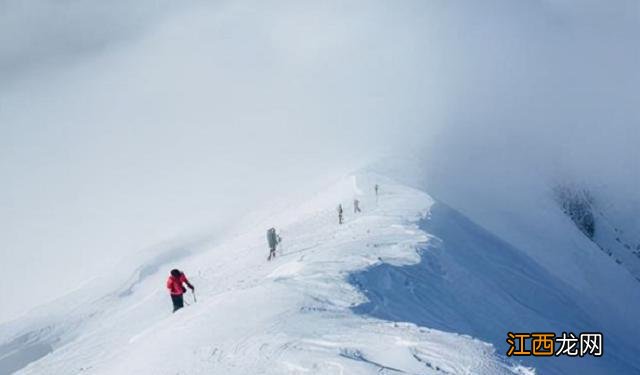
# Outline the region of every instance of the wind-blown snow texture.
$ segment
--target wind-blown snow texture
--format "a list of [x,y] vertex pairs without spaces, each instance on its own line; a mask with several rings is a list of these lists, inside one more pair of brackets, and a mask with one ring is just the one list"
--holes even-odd
[[[354,374],[481,374],[534,373],[533,366],[541,373],[631,373],[639,371],[638,346],[623,338],[621,327],[631,326],[630,320],[608,323],[589,310],[592,302],[582,300],[589,291],[575,288],[527,255],[422,191],[411,188],[370,172],[340,181],[299,208],[246,221],[244,231],[213,244],[199,242],[184,245],[182,259],[177,245],[141,264],[135,275],[119,275],[112,280],[95,280],[62,299],[32,312],[23,318],[0,327],[0,373],[41,374]],[[531,358],[521,365],[504,357],[506,331],[578,331],[599,329],[605,330],[605,357],[598,359]],[[169,269],[175,266],[183,268],[197,289],[199,300],[173,315],[164,283]],[[272,226],[279,228],[284,241],[275,261],[268,262],[263,230]],[[338,226],[335,207],[339,201],[346,207],[346,224]],[[579,266],[585,273],[606,255],[587,258]],[[356,216],[350,211],[356,193],[365,212]],[[375,182],[381,184],[381,194],[377,200],[371,192]]]

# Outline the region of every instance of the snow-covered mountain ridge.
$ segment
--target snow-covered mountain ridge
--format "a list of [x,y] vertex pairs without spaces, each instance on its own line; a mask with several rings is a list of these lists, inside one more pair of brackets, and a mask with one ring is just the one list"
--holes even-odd
[[[373,173],[359,173],[336,183],[303,205],[248,222],[244,232],[214,245],[199,243],[173,247],[140,265],[135,275],[92,283],[64,298],[0,328],[0,372],[27,374],[350,374],[396,373],[419,374],[632,373],[639,371],[638,345],[623,335],[637,330],[626,317],[637,311],[634,302],[612,322],[605,320],[586,290],[566,280],[585,277],[600,283],[610,268],[605,265],[599,273],[561,277],[526,252],[421,191]],[[605,358],[528,358],[521,363],[505,358],[507,331],[560,331],[601,331],[605,333]],[[197,289],[198,301],[173,314],[164,284],[169,269],[176,266],[185,271]],[[267,263],[264,229],[276,225],[284,239],[276,260]],[[575,269],[585,271],[609,258],[597,250],[589,249]],[[345,225],[337,225],[336,204],[345,205]],[[351,213],[354,195],[362,202],[363,214]],[[614,287],[628,282],[622,275],[612,279]],[[375,182],[382,186],[379,197],[372,193]],[[607,302],[614,305],[622,303],[614,294]],[[628,295],[635,296],[639,290],[631,289]]]

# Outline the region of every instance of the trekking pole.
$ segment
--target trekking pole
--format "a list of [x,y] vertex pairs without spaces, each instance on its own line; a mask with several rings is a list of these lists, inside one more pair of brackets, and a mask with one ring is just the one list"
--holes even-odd
[[192,291],[193,299],[194,299],[194,303],[198,302],[197,301],[195,293],[195,290],[194,289],[190,290]]

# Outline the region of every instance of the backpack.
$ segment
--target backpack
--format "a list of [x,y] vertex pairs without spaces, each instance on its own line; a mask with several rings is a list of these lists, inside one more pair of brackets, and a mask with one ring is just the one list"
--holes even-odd
[[277,239],[276,232],[275,228],[269,228],[267,232],[267,239],[269,246],[270,247],[274,249],[278,242]]

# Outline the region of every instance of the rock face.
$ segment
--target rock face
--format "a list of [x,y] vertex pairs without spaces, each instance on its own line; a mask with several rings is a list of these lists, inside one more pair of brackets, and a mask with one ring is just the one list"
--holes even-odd
[[593,198],[588,190],[565,185],[555,187],[554,191],[556,199],[561,206],[563,210],[572,220],[581,231],[588,237],[593,240],[596,232],[596,224],[593,212]]

